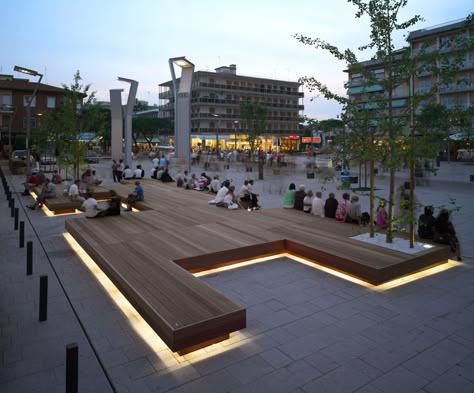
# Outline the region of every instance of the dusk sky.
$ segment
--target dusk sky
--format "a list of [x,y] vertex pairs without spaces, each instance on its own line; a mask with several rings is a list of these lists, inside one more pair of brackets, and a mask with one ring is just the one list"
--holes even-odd
[[[84,84],[92,83],[92,90],[97,91],[97,99],[109,101],[109,89],[129,87],[117,81],[118,76],[137,80],[139,84],[137,98],[158,104],[158,84],[171,79],[168,63],[170,57],[185,56],[196,65],[196,70],[213,70],[220,66],[237,64],[237,74],[296,81],[303,76],[314,76],[334,90],[343,95],[346,78],[344,62],[334,60],[330,54],[299,43],[292,35],[299,34],[320,38],[342,49],[349,48],[354,49],[368,42],[369,28],[368,19],[355,19],[354,14],[356,8],[345,0],[320,1],[254,0],[243,0],[232,2],[205,0],[135,0],[85,0],[78,2],[63,0],[25,0],[20,2],[4,0],[0,8],[1,19],[0,32],[2,38],[0,62],[0,73],[26,77],[13,71],[14,64],[45,73],[44,82],[52,85],[71,84],[74,73],[80,69]],[[415,30],[465,18],[474,8],[472,0],[410,0],[408,6],[402,11],[400,21],[419,13],[425,19],[411,30]],[[311,101],[311,94],[305,89],[305,115],[320,120],[335,117],[341,112],[338,104],[319,98]],[[396,36],[396,47],[404,45],[404,33]],[[359,60],[369,59],[370,53],[359,54]]]

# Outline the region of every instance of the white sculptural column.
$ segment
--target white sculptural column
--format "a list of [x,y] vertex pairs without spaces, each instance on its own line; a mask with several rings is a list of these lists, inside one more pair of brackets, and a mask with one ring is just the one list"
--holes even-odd
[[[194,64],[190,62],[183,56],[169,59],[169,64],[172,78],[175,103],[175,129],[174,133],[175,145],[175,155],[177,162],[182,164],[190,170],[191,141],[190,143],[191,123],[191,96],[192,82],[194,70]],[[179,80],[177,79],[174,66],[181,67],[181,76]]]
[[123,115],[124,117],[124,164],[131,166],[132,140],[132,121],[133,109],[135,102],[138,85],[137,81],[125,78],[119,77],[118,80],[123,82],[130,83],[130,88],[127,103],[124,107]]
[[123,91],[123,89],[110,89],[111,118],[111,158],[117,161],[123,157],[123,114],[121,98],[121,94]]

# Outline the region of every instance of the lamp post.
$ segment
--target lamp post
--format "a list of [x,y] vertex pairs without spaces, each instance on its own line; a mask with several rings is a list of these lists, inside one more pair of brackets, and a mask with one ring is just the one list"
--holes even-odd
[[234,136],[235,144],[235,150],[237,150],[237,129],[239,122],[240,121],[235,120],[234,122],[235,132]]
[[124,161],[125,165],[131,165],[132,145],[132,120],[133,108],[135,101],[138,86],[138,82],[134,80],[122,77],[118,77],[118,81],[128,83],[130,84],[130,88],[126,106],[125,106],[123,115],[124,117],[124,154],[125,156]]
[[27,102],[26,111],[26,119],[27,123],[26,130],[26,139],[25,144],[27,156],[26,167],[26,182],[28,182],[28,176],[30,172],[30,150],[29,141],[31,137],[31,106],[32,102],[35,98],[37,91],[43,76],[44,75],[33,70],[18,66],[14,66],[14,71],[37,77],[39,77],[38,81],[37,81],[33,91],[32,95],[30,95]]
[[216,129],[216,154],[219,155],[219,134],[220,120],[220,116],[218,114],[214,113],[213,112],[212,116],[217,118],[218,120],[218,125]]

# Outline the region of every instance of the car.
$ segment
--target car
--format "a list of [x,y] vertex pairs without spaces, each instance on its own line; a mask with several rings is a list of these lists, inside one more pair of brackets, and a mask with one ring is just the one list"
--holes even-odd
[[27,157],[27,150],[15,150],[12,154],[12,160],[20,160],[25,161]]
[[86,158],[85,158],[87,163],[99,163],[100,155],[92,151],[88,151],[86,154]]
[[40,157],[40,165],[55,165],[57,160],[55,156],[49,153],[42,153]]

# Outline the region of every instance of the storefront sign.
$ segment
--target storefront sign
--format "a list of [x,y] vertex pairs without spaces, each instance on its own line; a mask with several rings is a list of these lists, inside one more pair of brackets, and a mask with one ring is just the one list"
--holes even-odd
[[321,143],[321,137],[302,137],[302,143]]

